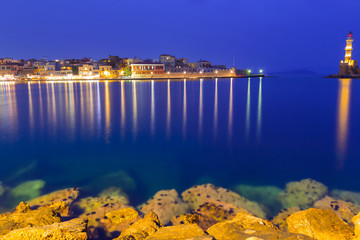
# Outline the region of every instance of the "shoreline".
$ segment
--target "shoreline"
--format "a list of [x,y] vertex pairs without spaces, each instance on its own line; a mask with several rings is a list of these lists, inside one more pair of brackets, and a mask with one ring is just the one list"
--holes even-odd
[[107,78],[74,78],[52,79],[43,79],[39,78],[29,79],[28,78],[22,79],[15,79],[3,80],[4,82],[9,81],[27,82],[36,81],[42,82],[43,81],[56,81],[54,82],[61,81],[70,81],[68,82],[75,81],[139,81],[160,80],[182,80],[187,79],[191,80],[212,79],[220,79],[231,78],[235,79],[246,78],[251,78],[268,77],[264,74],[255,74],[251,75],[229,76],[202,76],[198,75],[194,76],[175,77],[171,76],[165,76],[145,77],[133,78],[129,77]]

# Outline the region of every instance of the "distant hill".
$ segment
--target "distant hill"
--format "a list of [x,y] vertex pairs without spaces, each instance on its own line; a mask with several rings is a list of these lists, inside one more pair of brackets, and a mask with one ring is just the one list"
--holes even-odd
[[286,71],[278,72],[274,72],[267,74],[270,75],[276,76],[289,75],[294,75],[292,76],[297,75],[304,76],[304,75],[308,76],[315,75],[320,75],[317,73],[309,70],[303,69],[297,69],[299,70]]

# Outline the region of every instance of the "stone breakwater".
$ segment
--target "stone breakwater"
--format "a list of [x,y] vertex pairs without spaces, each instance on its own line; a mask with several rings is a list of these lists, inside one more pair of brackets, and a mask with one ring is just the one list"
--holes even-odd
[[[96,196],[82,196],[82,190],[77,188],[71,188],[58,191],[19,203],[15,209],[0,215],[0,240],[10,239],[47,239],[52,240],[67,239],[74,240],[78,239],[157,240],[177,239],[198,240],[271,240],[275,239],[300,240],[360,240],[360,193],[338,190],[330,190],[323,184],[311,179],[305,179],[300,181],[288,183],[284,190],[273,186],[262,186],[236,185],[231,190],[208,184],[194,186],[179,194],[175,189],[159,191],[147,201],[139,206],[132,206],[126,194],[117,187],[110,187]],[[38,191],[44,183],[40,181],[32,181],[10,190],[0,185],[0,195],[7,193],[14,195],[12,200],[16,201],[20,189],[32,188]],[[27,196],[31,198],[33,193]]]

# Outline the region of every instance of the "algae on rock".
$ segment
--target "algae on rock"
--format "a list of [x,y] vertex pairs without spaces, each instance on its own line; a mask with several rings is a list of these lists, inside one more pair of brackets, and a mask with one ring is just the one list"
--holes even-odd
[[205,185],[195,186],[183,192],[182,195],[184,201],[189,204],[192,209],[197,209],[201,205],[208,202],[223,202],[231,204],[235,206],[240,209],[244,209],[256,216],[264,218],[267,216],[263,209],[258,203],[250,201],[236,193],[226,189],[220,187],[216,187],[211,184],[207,184]]
[[145,203],[138,207],[145,214],[151,211],[158,215],[159,219],[160,219],[161,223],[165,225],[168,224],[173,216],[184,214],[189,212],[190,209],[187,203],[185,203],[180,199],[176,190],[173,189],[169,190],[163,190],[158,192],[149,200]]
[[42,180],[31,180],[33,181],[28,181],[21,184],[12,189],[10,193],[16,200],[19,199],[23,201],[25,201],[33,199],[41,195],[41,191],[45,185],[45,182]]
[[311,207],[314,202],[324,197],[328,193],[328,188],[323,184],[311,179],[305,179],[298,182],[289,182],[286,186],[286,190],[279,194],[279,200],[282,204],[283,208],[298,207],[302,209],[306,209]]

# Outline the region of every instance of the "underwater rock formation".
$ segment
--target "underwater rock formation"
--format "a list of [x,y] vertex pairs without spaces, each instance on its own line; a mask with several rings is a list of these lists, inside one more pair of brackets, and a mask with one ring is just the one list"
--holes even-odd
[[356,214],[360,213],[360,208],[354,204],[353,203],[340,200],[336,200],[328,196],[326,196],[326,197],[314,203],[314,208],[321,209],[329,209],[333,211],[337,216],[347,223],[351,225],[352,224],[352,220]]
[[332,210],[327,210],[310,208],[310,209],[292,214],[291,216],[287,218],[288,230],[293,233],[303,234],[315,239],[338,240],[349,240],[353,238],[354,234],[353,228],[340,219]]
[[195,186],[187,190],[182,193],[183,200],[194,210],[198,208],[201,205],[207,202],[224,202],[232,204],[240,209],[246,209],[250,213],[254,214],[256,216],[264,218],[267,217],[263,209],[258,203],[250,201],[234,192],[220,187],[216,187],[210,184]]
[[27,227],[11,231],[0,239],[13,240],[25,239],[47,240],[84,240],[88,239],[86,232],[86,224],[83,220],[79,219],[75,219],[60,223],[56,223],[49,225],[38,227]]
[[70,205],[78,198],[79,194],[79,189],[77,188],[68,188],[70,189],[66,189],[53,192],[39,197],[29,201],[28,202],[32,209],[34,209],[42,207],[48,207],[52,208],[56,211],[63,217],[69,217],[73,214],[70,208]]
[[[78,213],[80,218],[88,221],[88,231],[89,237],[102,236],[107,235],[108,231],[106,231],[107,227],[108,227],[106,219],[107,219],[106,214],[113,211],[125,208],[128,208],[128,199],[125,197],[107,197],[89,197],[81,199],[73,204],[72,210],[73,208],[74,213]],[[103,230],[100,233],[99,230]]]
[[152,198],[145,203],[139,206],[140,211],[146,214],[151,211],[158,215],[161,223],[165,225],[168,224],[173,216],[184,214],[189,212],[190,210],[189,206],[180,199],[176,190],[172,189],[173,190],[165,190],[157,192]]
[[275,186],[255,186],[240,184],[238,185],[237,185],[233,188],[235,192],[248,199],[252,201],[255,201],[260,203],[266,206],[266,208],[270,209],[271,212],[276,212],[282,208],[281,202],[279,200],[278,196],[282,191],[283,190]]
[[135,181],[127,172],[123,171],[119,171],[115,172],[112,172],[98,178],[97,178],[84,188],[85,192],[88,188],[93,192],[100,192],[104,190],[105,189],[112,187],[116,187],[121,189],[126,192],[127,192],[135,190],[136,186],[136,182]]
[[185,214],[173,217],[171,221],[173,225],[187,224],[191,224],[195,223],[200,226],[204,231],[216,223],[220,222],[233,219],[237,213],[242,212],[247,213],[247,211],[243,209],[239,209],[232,204],[222,202],[218,203],[205,203],[199,206],[200,207],[191,213],[193,214]]
[[341,190],[332,190],[330,194],[330,195],[332,198],[341,200],[351,202],[355,204],[360,205],[360,193],[356,192],[347,191]]
[[115,239],[120,240],[142,240],[147,238],[152,235],[162,227],[162,226],[158,217],[154,212],[150,212],[144,216],[144,218],[136,222],[128,228],[121,232],[120,236]]
[[311,179],[305,179],[298,182],[290,182],[286,185],[286,189],[279,194],[279,200],[282,204],[283,208],[298,207],[302,209],[306,209],[311,207],[314,202],[324,197],[328,193],[328,188],[323,184]]
[[2,183],[1,181],[0,184],[0,197],[4,194],[5,190],[5,188]]
[[10,193],[14,199],[15,198],[17,200],[19,199],[23,201],[27,201],[28,200],[33,199],[41,195],[41,191],[45,185],[45,182],[42,180],[31,180],[33,181],[28,181],[23,183],[12,189]]
[[37,210],[32,210],[28,204],[21,202],[15,210],[14,212],[6,213],[0,215],[0,236],[8,233],[13,230],[22,228],[31,227],[39,227],[49,225],[55,223],[59,223],[60,219],[59,215],[51,209],[46,208],[42,208]]

